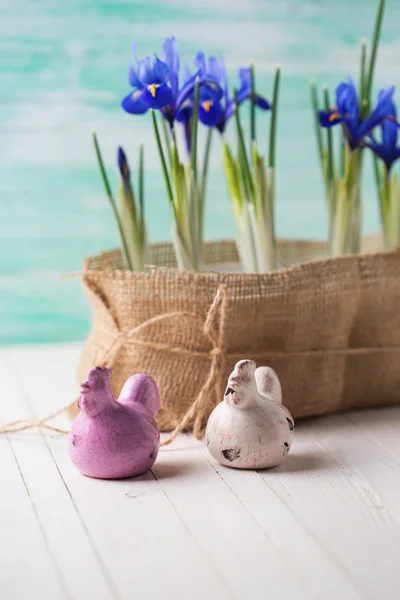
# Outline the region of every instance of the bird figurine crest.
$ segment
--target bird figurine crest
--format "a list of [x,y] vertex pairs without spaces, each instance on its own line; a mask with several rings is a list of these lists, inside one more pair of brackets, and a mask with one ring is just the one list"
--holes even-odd
[[81,385],[79,404],[80,412],[74,421],[69,434],[68,445],[70,458],[80,472],[90,477],[107,479],[114,478],[124,478],[142,474],[151,468],[157,457],[160,441],[160,434],[154,417],[158,412],[160,404],[158,389],[153,379],[149,375],[141,374],[132,375],[125,383],[117,401],[111,390],[111,369],[104,367],[95,367],[90,370],[87,378]]
[[206,439],[208,450],[218,462],[231,467],[246,469],[260,469],[277,466],[284,460],[290,449],[294,432],[294,422],[290,413],[282,404],[282,392],[279,380],[273,369],[269,367],[257,367],[253,360],[240,360],[229,377],[223,401],[215,407],[209,418],[206,430]]

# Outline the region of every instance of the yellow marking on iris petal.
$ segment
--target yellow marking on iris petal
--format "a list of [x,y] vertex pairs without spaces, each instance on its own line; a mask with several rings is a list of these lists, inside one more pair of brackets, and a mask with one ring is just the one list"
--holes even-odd
[[210,100],[205,100],[203,103],[203,107],[206,113],[209,113],[212,105],[212,101]]
[[156,97],[156,85],[157,84],[153,83],[149,86],[151,94],[153,98]]
[[340,118],[340,114],[339,113],[335,111],[329,116],[328,121],[331,122],[335,121],[336,119]]

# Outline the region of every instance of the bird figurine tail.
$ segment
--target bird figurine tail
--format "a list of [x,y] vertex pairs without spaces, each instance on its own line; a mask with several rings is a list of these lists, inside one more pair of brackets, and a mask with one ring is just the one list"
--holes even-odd
[[282,390],[280,382],[278,377],[274,370],[270,367],[264,366],[260,366],[255,371],[255,376],[258,393],[263,396],[274,401],[279,404],[282,404]]
[[155,416],[158,412],[160,408],[160,400],[157,386],[153,378],[146,374],[135,374],[126,381],[121,391],[118,401],[122,404],[129,405],[135,404],[136,407],[140,407],[145,411],[152,416]]

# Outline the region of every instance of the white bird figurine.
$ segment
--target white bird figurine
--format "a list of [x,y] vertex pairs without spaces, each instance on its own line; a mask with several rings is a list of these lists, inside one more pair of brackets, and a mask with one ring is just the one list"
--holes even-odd
[[235,366],[234,370],[229,377],[224,399],[212,412],[207,423],[206,436],[208,450],[218,462],[231,467],[247,469],[260,469],[277,466],[283,461],[290,449],[294,432],[294,422],[290,413],[282,404],[282,392],[279,380],[273,369],[269,367],[257,367],[253,360],[241,360]]

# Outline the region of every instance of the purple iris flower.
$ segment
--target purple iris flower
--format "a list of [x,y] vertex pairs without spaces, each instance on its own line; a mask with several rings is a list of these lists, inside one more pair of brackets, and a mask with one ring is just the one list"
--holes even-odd
[[386,118],[389,113],[391,107],[393,94],[395,89],[393,85],[381,91],[375,108],[370,115],[363,120],[360,115],[358,98],[355,86],[351,78],[349,78],[348,83],[343,82],[336,88],[336,106],[328,111],[319,111],[319,121],[321,126],[326,127],[331,127],[337,124],[342,124],[350,149],[353,150],[359,146],[367,135]]
[[[207,117],[214,120],[209,124],[213,126],[217,125],[215,109],[212,108],[218,106],[224,92],[216,78],[212,72],[206,70],[204,54],[201,51],[196,54],[195,64],[198,69],[195,76],[192,75],[186,64],[185,69],[184,78],[185,82],[184,87],[190,82],[198,76],[201,83],[199,90],[199,119],[204,123]],[[188,153],[191,154],[191,137],[193,106],[193,92],[185,98],[176,116],[176,120],[181,123],[184,127],[186,146]]]
[[[195,62],[198,72],[204,74],[208,80],[216,82],[222,90],[223,94],[221,98],[216,97],[211,87],[204,86],[200,91],[199,119],[205,125],[211,127],[216,127],[222,134],[224,130],[227,122],[234,112],[234,101],[229,94],[229,89],[228,78],[225,64],[222,58],[210,57],[208,61],[208,69],[204,53],[200,51],[196,54]],[[239,73],[240,87],[237,94],[237,103],[239,105],[251,97],[251,72],[250,68],[240,68]],[[268,110],[272,107],[267,100],[258,94],[255,94],[255,104],[264,110]],[[191,99],[187,98],[184,114],[178,114],[178,120],[184,122],[191,114]]]
[[[397,146],[398,131],[399,125],[397,119],[397,110],[392,100],[389,105],[389,110],[386,119],[383,120],[381,124],[381,142],[377,141],[371,134],[365,145],[371,149],[376,155],[382,159],[385,164],[388,171],[390,170],[394,162],[400,158],[400,147]],[[384,92],[384,90],[380,91],[379,99]]]
[[192,95],[197,77],[199,77],[201,86],[208,85],[214,89],[215,95],[221,97],[222,92],[214,81],[206,82],[205,73],[199,71],[185,80],[184,85],[179,90],[179,73],[180,65],[177,44],[175,37],[171,37],[164,40],[161,60],[155,55],[152,62],[149,57],[139,61],[136,56],[136,52],[134,47],[135,65],[131,66],[129,74],[129,83],[135,89],[121,101],[122,108],[127,112],[133,114],[143,114],[150,108],[159,109],[172,128],[176,117],[187,99]]

